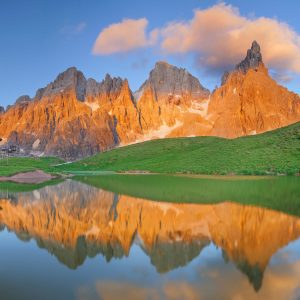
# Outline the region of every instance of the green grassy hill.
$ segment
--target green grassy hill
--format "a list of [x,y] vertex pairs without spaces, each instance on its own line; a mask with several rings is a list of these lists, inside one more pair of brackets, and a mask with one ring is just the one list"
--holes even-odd
[[155,140],[119,148],[84,159],[76,162],[55,167],[55,165],[62,163],[61,159],[48,157],[35,159],[31,158],[13,158],[0,160],[0,176],[8,176],[16,173],[40,169],[50,173],[71,172],[120,171],[131,171],[136,170],[160,173],[183,173],[206,174],[237,174],[250,175],[283,174],[293,175],[300,173],[300,122],[290,126],[255,136],[249,136],[231,140],[214,137],[179,138]]
[[270,174],[287,174],[292,175],[300,173],[300,122],[290,126],[255,136],[250,136],[238,138],[232,140],[214,137],[179,138],[155,140],[119,148],[87,158],[77,162],[57,167],[57,170],[66,172],[83,171],[123,171],[140,170],[161,173],[187,173],[210,174],[247,174],[251,175]]
[[48,173],[55,173],[57,169],[54,169],[54,165],[56,165],[63,162],[61,159],[53,157],[30,158],[22,157],[12,157],[14,158],[4,159],[0,159],[0,176],[10,176],[20,172],[24,172],[33,171],[39,169],[44,171]]

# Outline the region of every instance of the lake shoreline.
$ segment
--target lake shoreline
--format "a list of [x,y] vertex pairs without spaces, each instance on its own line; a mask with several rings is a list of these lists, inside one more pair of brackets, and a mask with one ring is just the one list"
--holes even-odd
[[57,177],[50,174],[40,170],[34,170],[36,171],[22,172],[21,172],[11,176],[1,176],[0,178],[0,182],[8,182],[21,183],[36,184],[43,183],[53,179]]
[[231,180],[263,180],[270,179],[276,177],[283,177],[287,176],[292,177],[299,177],[299,174],[292,175],[282,174],[251,175],[233,174],[201,174],[193,173],[195,174],[179,173],[163,173],[153,172],[142,170],[118,171],[72,171],[66,173],[68,174],[56,174],[55,176],[47,172],[40,170],[33,171],[29,171],[19,172],[13,175],[9,176],[0,176],[0,182],[10,182],[24,184],[36,184],[43,183],[56,178],[61,177],[65,177],[69,178],[80,175],[88,176],[101,175],[105,176],[112,175],[131,175],[135,176],[140,175],[165,175],[178,177],[206,179]]

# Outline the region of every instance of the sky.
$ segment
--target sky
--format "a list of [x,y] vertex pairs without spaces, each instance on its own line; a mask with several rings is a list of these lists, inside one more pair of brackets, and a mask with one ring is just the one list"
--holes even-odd
[[156,61],[163,60],[180,67],[185,68],[200,80],[205,87],[212,89],[219,84],[222,73],[236,64],[244,57],[254,38],[261,45],[263,58],[273,77],[294,92],[300,93],[300,24],[299,19],[300,1],[294,0],[279,1],[267,0],[238,1],[182,0],[133,0],[129,1],[121,0],[108,1],[96,0],[25,0],[0,1],[0,105],[4,107],[15,102],[18,97],[27,94],[34,97],[36,90],[54,80],[58,74],[71,66],[76,66],[87,78],[91,77],[101,82],[106,73],[128,79],[131,88],[134,92],[147,78]]

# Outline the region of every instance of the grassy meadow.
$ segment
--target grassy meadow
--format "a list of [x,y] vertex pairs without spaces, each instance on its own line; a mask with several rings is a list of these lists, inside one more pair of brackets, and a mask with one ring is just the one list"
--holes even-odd
[[107,171],[125,172],[137,170],[156,173],[168,173],[217,174],[224,175],[228,174],[241,175],[276,175],[280,174],[293,175],[300,173],[300,122],[290,126],[258,135],[252,136],[248,136],[235,139],[226,139],[213,137],[176,138],[155,140],[118,148],[104,153],[100,153],[94,156],[69,164],[60,166],[55,169],[62,172]]
[[226,139],[214,137],[200,137],[178,138],[154,140],[146,142],[122,147],[86,158],[72,163],[64,164],[61,159],[53,157],[31,158],[12,158],[0,160],[0,176],[8,176],[20,172],[31,171],[39,169],[52,174],[67,173],[75,173],[112,172],[142,171],[152,173],[177,174],[175,173],[192,174],[231,175],[299,175],[300,171],[300,122],[287,127],[253,136],[248,136],[235,139]]
[[54,157],[28,158],[18,157],[13,157],[11,158],[5,159],[1,159],[0,162],[0,176],[10,176],[16,174],[20,172],[25,172],[37,170],[37,169],[42,170],[48,173],[55,173],[58,171],[53,167],[56,165],[62,162],[63,162],[61,159]]

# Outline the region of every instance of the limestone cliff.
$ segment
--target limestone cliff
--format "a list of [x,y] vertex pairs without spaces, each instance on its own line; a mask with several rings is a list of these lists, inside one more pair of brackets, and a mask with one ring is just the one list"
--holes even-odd
[[115,147],[120,140],[127,141],[131,136],[130,128],[134,130],[134,134],[140,133],[139,119],[136,108],[127,80],[107,76],[100,84],[90,79],[86,80],[83,74],[73,67],[58,75],[55,81],[51,83],[44,88],[37,91],[36,95],[32,100],[27,96],[23,96],[0,117],[0,136],[10,143],[19,145],[24,152],[51,155],[57,155],[67,159],[79,158]]
[[225,73],[222,80],[222,86],[212,94],[208,109],[209,119],[213,122],[213,127],[209,134],[212,135],[233,138],[245,135],[250,135],[260,133],[278,128],[300,121],[300,97],[296,94],[279,85],[269,76],[268,71],[263,63],[259,45],[254,41],[245,58],[233,71]]
[[187,70],[173,66],[165,62],[158,62],[150,73],[149,77],[135,94],[135,97],[138,103],[138,107],[141,117],[141,123],[144,133],[142,140],[146,140],[154,138],[158,138],[176,136],[199,135],[206,135],[208,122],[203,117],[205,114],[207,102],[210,92],[202,86],[197,78],[190,74]]

